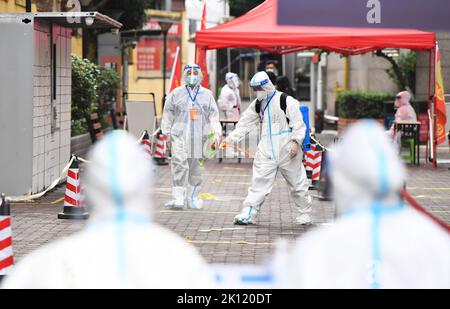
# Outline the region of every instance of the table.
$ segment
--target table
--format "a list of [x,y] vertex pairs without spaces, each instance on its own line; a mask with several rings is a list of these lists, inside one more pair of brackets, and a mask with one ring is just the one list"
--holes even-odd
[[414,138],[414,142],[415,152],[418,155],[415,155],[414,160],[414,164],[419,165],[420,165],[420,145],[419,141],[420,127],[421,123],[417,121],[395,121],[394,124],[394,132],[401,131],[402,131],[401,139],[403,137],[410,137]]
[[[227,125],[229,124],[233,124],[234,130],[236,127],[237,122],[238,124],[239,119],[225,118],[219,120],[222,127],[223,132],[223,136],[226,137],[227,135]],[[238,158],[238,163],[241,163],[241,158]],[[219,163],[223,162],[222,161],[222,158],[219,158]]]

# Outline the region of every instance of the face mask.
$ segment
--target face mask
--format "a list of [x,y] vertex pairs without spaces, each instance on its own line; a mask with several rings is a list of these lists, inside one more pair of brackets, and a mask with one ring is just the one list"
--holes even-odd
[[240,82],[238,78],[237,78],[233,79],[233,81],[236,89],[237,88],[240,86]]
[[278,70],[269,68],[269,69],[266,70],[266,72],[271,72],[277,76],[278,76]]
[[185,80],[186,84],[188,84],[190,86],[196,86],[198,84],[199,80],[199,79],[198,75],[189,75],[187,76],[186,76]]
[[261,101],[265,99],[266,99],[267,96],[265,91],[257,91],[257,100]]

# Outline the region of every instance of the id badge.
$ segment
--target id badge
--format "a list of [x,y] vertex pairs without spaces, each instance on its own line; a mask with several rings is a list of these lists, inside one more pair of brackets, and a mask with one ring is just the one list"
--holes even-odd
[[198,110],[194,108],[190,108],[189,111],[190,119],[194,121],[197,120],[198,116]]

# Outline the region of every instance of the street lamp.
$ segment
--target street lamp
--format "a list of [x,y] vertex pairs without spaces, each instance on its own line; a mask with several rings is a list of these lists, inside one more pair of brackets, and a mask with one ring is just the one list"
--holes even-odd
[[165,103],[166,91],[166,68],[167,48],[167,38],[168,32],[171,27],[173,23],[169,21],[158,21],[160,27],[163,34],[163,92],[162,107],[164,108]]

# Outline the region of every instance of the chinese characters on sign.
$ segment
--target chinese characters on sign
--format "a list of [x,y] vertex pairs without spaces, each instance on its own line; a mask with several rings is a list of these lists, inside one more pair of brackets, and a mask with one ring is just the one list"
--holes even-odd
[[[139,76],[144,77],[158,77],[162,76],[162,69],[164,52],[163,47],[164,44],[162,35],[157,37],[144,37],[139,40],[137,46],[137,68]],[[177,47],[181,45],[181,27],[180,23],[174,23],[169,30],[167,38],[167,51],[166,72],[170,73],[175,56]],[[150,20],[144,28],[146,30],[160,30],[158,22]]]

